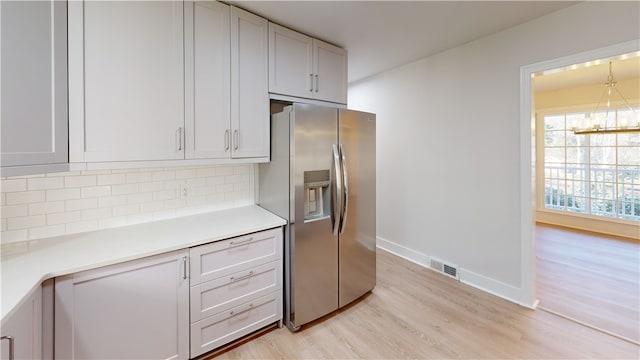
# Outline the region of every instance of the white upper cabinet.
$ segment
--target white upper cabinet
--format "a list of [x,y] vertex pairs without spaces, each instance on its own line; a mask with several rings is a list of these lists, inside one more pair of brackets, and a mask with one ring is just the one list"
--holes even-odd
[[261,158],[268,160],[270,152],[270,121],[268,79],[268,20],[235,7],[231,7],[231,128],[233,137],[231,153],[233,158]]
[[71,161],[92,162],[113,161],[184,159],[183,2],[167,1],[148,2],[144,1],[87,1],[69,3],[70,102],[70,119]]
[[2,55],[1,68],[1,152],[2,176],[21,175],[42,172],[64,171],[68,169],[67,112],[67,8],[66,1],[1,1],[0,5],[1,21],[1,51]]
[[186,122],[185,126],[186,142],[186,158],[190,159],[201,158],[229,158],[230,154],[231,84],[230,6],[221,3],[208,1],[185,2],[185,74]]
[[347,104],[347,55],[346,50],[291,30],[276,24],[269,23],[269,92],[279,94]]

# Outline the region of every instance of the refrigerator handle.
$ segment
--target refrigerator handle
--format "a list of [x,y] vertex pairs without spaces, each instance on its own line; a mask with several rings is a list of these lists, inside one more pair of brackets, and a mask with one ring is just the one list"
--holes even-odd
[[334,166],[335,172],[334,177],[336,192],[332,195],[335,200],[333,203],[333,234],[337,236],[339,231],[342,215],[343,206],[342,205],[342,180],[341,163],[338,148],[336,144],[333,144],[333,154]]
[[340,229],[339,233],[342,235],[344,232],[346,225],[348,210],[348,181],[347,166],[346,157],[344,149],[343,144],[340,144],[341,163],[342,171],[343,182],[342,203],[343,208],[342,211],[342,215],[340,223]]

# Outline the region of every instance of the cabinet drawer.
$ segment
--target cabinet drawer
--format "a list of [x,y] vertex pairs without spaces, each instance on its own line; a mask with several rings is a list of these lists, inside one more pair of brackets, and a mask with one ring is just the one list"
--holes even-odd
[[250,300],[273,292],[281,289],[281,278],[282,278],[280,261],[276,261],[239,272],[213,280],[191,287],[191,321],[192,323],[202,319],[246,302]]
[[265,231],[216,242],[206,245],[190,248],[191,264],[191,284],[194,285],[225,276],[262,264],[280,259],[282,255],[282,227]]
[[282,315],[282,310],[281,305],[282,301],[280,292],[275,292],[199,321],[191,325],[191,358],[214,349],[230,342],[272,323],[280,320]]

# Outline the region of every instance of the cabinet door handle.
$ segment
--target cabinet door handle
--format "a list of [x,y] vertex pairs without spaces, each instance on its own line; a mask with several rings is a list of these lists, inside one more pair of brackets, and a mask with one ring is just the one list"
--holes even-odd
[[319,77],[317,73],[315,76],[316,83],[315,88],[315,89],[316,94],[319,90]]
[[234,246],[247,243],[253,241],[253,237],[251,237],[249,238],[244,240],[236,241],[231,241],[229,244],[229,246]]
[[187,265],[188,261],[187,256],[184,256],[183,259],[183,279],[187,280]]
[[9,360],[13,360],[15,359],[14,348],[14,338],[11,336],[2,336],[0,337],[0,341],[3,340],[9,340]]
[[177,131],[176,129],[177,137],[177,151],[179,152],[183,150],[183,132],[182,127],[178,127]]
[[225,144],[225,151],[228,151],[230,148],[230,132],[228,128],[227,130],[225,130],[224,140]]
[[234,150],[238,150],[239,146],[239,131],[240,130],[236,129],[234,131]]
[[242,309],[236,311],[232,310],[228,313],[232,316],[236,315],[243,312],[250,310],[254,306],[253,303],[250,303]]
[[314,88],[313,81],[314,81],[313,76],[313,74],[309,74],[310,78],[310,90],[308,91],[313,92]]
[[230,282],[235,282],[243,280],[249,278],[254,275],[253,270],[251,270],[245,275],[238,277],[231,276],[230,278]]

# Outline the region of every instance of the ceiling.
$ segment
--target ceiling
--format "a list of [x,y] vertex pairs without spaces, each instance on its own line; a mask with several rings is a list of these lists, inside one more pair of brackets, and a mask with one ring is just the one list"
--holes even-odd
[[536,74],[534,83],[535,91],[548,91],[563,88],[583,85],[598,84],[603,84],[607,81],[609,73],[609,61],[611,61],[613,74],[616,81],[640,77],[640,52],[622,55],[613,58],[597,60],[582,64],[577,64],[566,68],[556,69],[540,74]]
[[274,22],[347,49],[348,53],[349,83],[384,71],[455,47],[578,3],[574,1],[228,1],[233,4],[264,17]]

